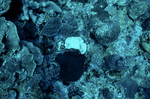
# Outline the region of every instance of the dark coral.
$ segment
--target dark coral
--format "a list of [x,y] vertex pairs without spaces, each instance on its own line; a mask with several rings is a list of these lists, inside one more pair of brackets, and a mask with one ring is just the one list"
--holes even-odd
[[68,51],[62,54],[58,54],[56,58],[56,60],[60,66],[61,68],[60,75],[62,78],[63,79],[67,81],[76,81],[82,76],[84,69],[84,65],[85,59],[86,59],[84,55],[79,54],[79,53],[76,49],[75,51],[71,52],[73,51]]

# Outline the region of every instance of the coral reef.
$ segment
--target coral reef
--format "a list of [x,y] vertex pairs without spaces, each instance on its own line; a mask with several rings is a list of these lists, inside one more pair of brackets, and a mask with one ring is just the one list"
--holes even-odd
[[150,0],[0,0],[0,99],[150,99],[150,32]]

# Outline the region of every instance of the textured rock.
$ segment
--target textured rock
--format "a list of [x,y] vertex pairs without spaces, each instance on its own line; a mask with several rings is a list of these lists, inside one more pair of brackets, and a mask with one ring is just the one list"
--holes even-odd
[[150,44],[144,42],[143,41],[142,46],[146,52],[147,51],[149,54],[150,52]]
[[131,79],[129,75],[127,75],[127,76],[123,78],[118,82],[117,83],[117,84],[122,86],[127,89],[127,94],[129,98],[134,98],[136,93],[138,90],[138,86],[137,82]]
[[32,76],[36,67],[36,64],[33,58],[33,56],[29,51],[27,48],[28,47],[23,46],[23,48],[18,52],[17,56],[20,60],[21,58],[22,66],[22,67],[26,69],[27,73],[28,76]]
[[1,4],[0,9],[0,16],[8,11],[10,6],[11,0],[0,0],[0,6]]
[[6,23],[5,19],[4,18],[0,18],[0,31],[1,29],[0,34],[0,54],[5,51],[4,50],[5,45],[2,41],[5,35]]
[[41,50],[37,47],[32,44],[34,43],[28,42],[24,42],[24,43],[28,49],[31,54],[33,54],[33,58],[37,65],[41,65],[43,62],[44,55],[43,57]]
[[77,27],[77,22],[75,16],[75,15],[67,13],[68,14],[65,14],[62,20],[66,23],[67,23],[72,26],[73,26],[73,28]]
[[32,77],[24,86],[25,90],[28,90],[34,86],[34,85],[39,83],[42,78],[39,74],[37,74],[33,76]]
[[130,17],[134,19],[137,19],[138,17],[146,12],[148,7],[144,1],[143,2],[139,1],[138,2],[130,3],[129,12]]
[[103,64],[103,56],[102,52],[98,51],[94,53],[91,57],[91,62],[99,66]]
[[43,28],[42,27],[41,34],[46,36],[51,37],[57,34],[59,29],[61,28],[62,24],[61,23],[61,19],[59,18],[51,17],[47,22]]
[[95,13],[97,13],[93,16],[99,19],[103,22],[108,20],[109,19],[109,15],[107,11],[105,10],[104,10],[107,5],[106,1],[105,0],[101,0],[99,1],[94,4],[94,8],[91,10]]
[[0,94],[0,98],[3,99],[15,99],[17,95],[16,91],[12,90],[8,90],[10,91],[4,93],[4,92]]
[[150,31],[150,17],[146,19],[142,24],[143,31],[148,30],[146,31]]
[[8,31],[6,35],[6,39],[8,43],[7,42],[8,49],[9,47],[9,52],[11,53],[15,53],[14,52],[20,49],[19,42],[20,41],[19,37],[17,33],[17,29],[15,25],[16,24],[11,23],[13,22],[8,21],[8,23],[7,21]]
[[131,78],[137,82],[138,86],[145,88],[150,88],[150,68],[148,67],[149,68],[145,67],[145,64],[143,67],[139,67],[138,70],[137,69],[135,73]]
[[[0,21],[1,21],[0,25],[1,24],[0,28],[1,32],[0,37],[1,43],[0,44],[2,49],[4,49],[4,46],[6,46],[7,49],[6,49],[9,55],[10,53],[10,55],[13,54],[16,50],[17,52],[20,48],[19,43],[20,40],[19,37],[17,33],[17,29],[15,25],[15,24],[10,21],[6,21],[5,18],[1,18]],[[5,37],[6,39],[5,45],[2,43],[2,41]]]
[[1,67],[0,70],[0,89],[3,89],[4,90],[12,87],[16,78],[13,76],[15,75],[8,70],[4,68],[8,66],[6,65],[5,67],[5,65]]
[[101,25],[101,26],[97,28],[95,35],[94,33],[95,37],[100,44],[102,44],[106,45],[114,41],[118,38],[120,31],[120,26],[115,22],[110,22],[112,21],[105,23]]
[[71,36],[71,34],[73,31],[73,27],[70,25],[66,23],[63,23],[60,31],[61,34],[67,36]]

